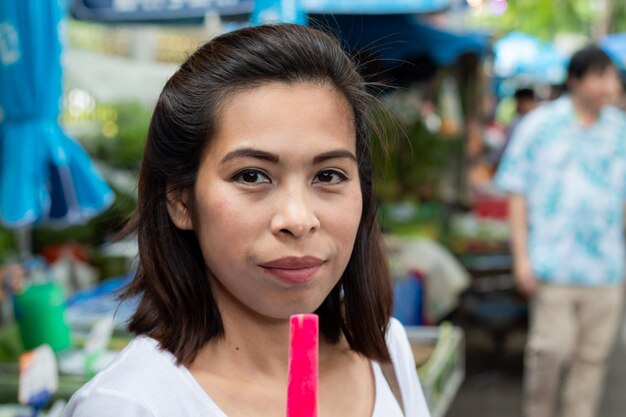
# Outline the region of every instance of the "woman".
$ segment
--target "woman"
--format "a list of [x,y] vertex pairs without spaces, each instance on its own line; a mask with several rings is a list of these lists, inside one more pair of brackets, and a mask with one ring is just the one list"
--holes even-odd
[[[321,32],[296,25],[277,25],[242,29],[213,39],[191,55],[164,87],[154,111],[139,180],[139,204],[133,224],[139,235],[140,267],[126,295],[141,295],[142,301],[128,328],[138,336],[108,368],[74,395],[64,416],[285,416],[290,314],[316,312],[320,318],[319,389],[319,416],[373,417],[428,416],[406,335],[398,321],[390,321],[392,292],[376,226],[369,138],[368,112],[373,102],[364,83],[336,40]],[[398,383],[401,391],[395,397],[390,387]],[[384,369],[393,369],[396,374],[385,378]]]

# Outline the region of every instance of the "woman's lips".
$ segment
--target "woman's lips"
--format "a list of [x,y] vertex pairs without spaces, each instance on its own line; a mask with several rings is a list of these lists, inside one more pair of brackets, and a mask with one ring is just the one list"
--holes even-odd
[[263,269],[275,277],[284,282],[292,284],[303,284],[309,282],[322,265],[323,265],[324,261],[318,258],[306,256],[308,257],[287,257],[274,260],[264,263],[260,265]]

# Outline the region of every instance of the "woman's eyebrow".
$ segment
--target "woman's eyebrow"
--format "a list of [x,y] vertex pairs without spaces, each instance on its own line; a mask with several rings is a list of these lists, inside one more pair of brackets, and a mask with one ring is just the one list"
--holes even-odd
[[313,160],[314,164],[318,164],[326,161],[332,159],[345,158],[353,160],[355,162],[357,162],[357,158],[352,152],[347,150],[339,149],[340,150],[335,150],[323,153],[315,156]]
[[[220,163],[223,164],[237,158],[252,158],[264,160],[273,163],[279,163],[281,159],[277,155],[264,151],[252,148],[240,148],[226,154],[222,159]],[[346,158],[357,162],[357,158],[351,151],[342,149],[330,151],[316,155],[313,159],[313,164],[318,164],[328,160]]]
[[279,163],[279,158],[277,155],[264,151],[252,148],[241,148],[227,153],[221,161],[221,165],[236,158],[254,158],[263,160],[275,163]]

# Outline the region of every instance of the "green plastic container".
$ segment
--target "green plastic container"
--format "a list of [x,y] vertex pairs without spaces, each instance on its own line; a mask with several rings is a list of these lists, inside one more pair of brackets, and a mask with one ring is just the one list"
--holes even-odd
[[42,284],[33,284],[20,294],[15,296],[14,302],[15,310],[15,315],[24,349],[31,350],[45,343],[49,344],[54,351],[58,352],[70,346],[70,330],[65,315],[65,298],[63,289],[60,285],[53,283],[46,283]]

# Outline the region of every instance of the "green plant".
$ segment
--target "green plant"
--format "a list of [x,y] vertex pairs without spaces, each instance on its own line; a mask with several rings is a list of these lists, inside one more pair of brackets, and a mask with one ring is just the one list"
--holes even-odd
[[[138,102],[117,102],[111,104],[113,112],[114,121],[106,122],[103,126],[103,136],[101,139],[101,145],[102,159],[107,161],[111,166],[129,169],[138,169],[142,157],[150,119],[150,111],[142,104]],[[109,123],[114,123],[113,127]]]
[[[479,13],[472,21],[478,26],[488,26],[503,33],[515,30],[537,36],[545,40],[550,40],[560,33],[578,33],[592,37],[598,24],[601,24],[603,19],[608,19],[606,25],[609,32],[618,32],[626,30],[626,6],[623,1],[609,0],[603,2],[596,0],[561,0],[557,1],[535,0],[509,0],[506,12],[501,15],[492,15],[488,13]],[[608,7],[608,12],[604,17],[603,7]]]
[[138,101],[120,101],[118,102],[99,102],[88,108],[72,112],[71,106],[67,105],[61,119],[65,126],[81,143],[89,154],[94,158],[105,161],[112,167],[135,170],[139,168],[144,148],[151,115],[150,109]]
[[385,202],[410,201],[438,201],[442,199],[441,191],[442,181],[446,179],[451,167],[459,167],[456,156],[463,151],[462,146],[463,142],[461,137],[450,137],[438,132],[431,132],[427,127],[416,106],[411,104],[412,99],[406,97],[414,92],[409,91],[396,93],[396,97],[391,97],[386,100],[387,108],[375,115],[380,130],[374,133],[372,153],[376,172],[375,180],[375,188],[379,198]]
[[1,264],[7,261],[9,257],[13,256],[17,251],[14,238],[14,232],[6,228],[0,227],[0,264]]

